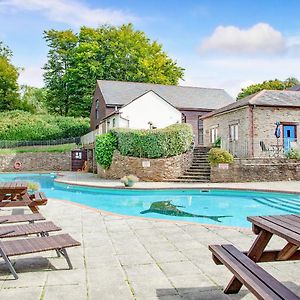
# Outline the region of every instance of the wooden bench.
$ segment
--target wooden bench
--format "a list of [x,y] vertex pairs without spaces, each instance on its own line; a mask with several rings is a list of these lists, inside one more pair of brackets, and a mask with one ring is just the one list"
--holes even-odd
[[32,200],[37,202],[38,203],[40,204],[38,205],[43,205],[47,203],[48,200],[46,196],[43,192],[35,192],[34,194],[30,195],[30,197]]
[[[247,287],[249,291],[253,293],[258,299],[265,300],[299,300],[300,298],[272,276],[259,266],[242,252],[241,252],[232,245],[210,245],[209,249],[213,254],[214,261],[218,264],[222,263],[230,270],[239,281]],[[225,290],[225,293],[230,293],[230,291]]]

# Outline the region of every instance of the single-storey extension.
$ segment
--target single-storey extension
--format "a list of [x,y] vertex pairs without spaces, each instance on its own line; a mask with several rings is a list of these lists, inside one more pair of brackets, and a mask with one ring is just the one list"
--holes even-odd
[[[95,130],[99,133],[107,132],[111,127],[145,128],[145,123],[150,128],[167,126],[172,122],[186,122],[192,125],[196,144],[204,145],[202,116],[216,109],[225,106],[234,100],[222,89],[206,88],[166,85],[145,83],[99,80],[97,82],[90,114],[91,130]],[[178,120],[178,111],[180,115],[180,120]],[[151,101],[146,104],[146,100]]]
[[237,157],[255,157],[280,156],[287,152],[292,147],[298,147],[297,138],[300,134],[300,91],[290,91],[264,90],[249,96],[209,113],[202,117],[204,130],[204,146],[210,146],[216,142],[219,137],[221,140],[221,147],[231,152]]

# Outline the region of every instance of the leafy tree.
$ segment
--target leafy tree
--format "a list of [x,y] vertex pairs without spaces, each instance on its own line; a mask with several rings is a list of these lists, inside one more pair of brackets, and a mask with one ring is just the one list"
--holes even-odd
[[266,81],[263,82],[258,84],[254,84],[242,89],[242,91],[238,94],[237,99],[238,100],[239,100],[249,95],[251,95],[265,89],[268,90],[283,90],[293,86],[299,83],[298,79],[291,77],[283,81],[281,81],[277,79]]
[[5,45],[1,40],[0,43],[0,56],[8,59],[9,60],[12,56],[12,52],[9,47]]
[[46,100],[49,111],[57,114],[68,116],[71,105],[71,92],[69,86],[70,84],[69,69],[71,65],[72,56],[78,40],[76,35],[70,30],[61,31],[49,30],[44,33],[45,40],[50,48],[48,55],[48,62],[44,67],[45,71],[44,78],[45,84],[48,91]]
[[46,88],[38,88],[26,85],[22,85],[20,88],[21,92],[21,105],[24,111],[25,110],[34,113],[38,113],[40,114],[47,113],[47,110],[45,106],[46,99],[47,95],[47,91]]
[[110,26],[104,26],[94,29],[95,28],[82,27],[79,33],[75,34],[71,31],[59,31],[51,30],[45,32],[45,38],[50,48],[48,55],[48,62],[45,67],[45,80],[46,86],[49,90],[47,101],[50,110],[62,114],[76,116],[89,116],[93,90],[97,79],[143,82],[166,84],[178,84],[179,79],[183,77],[183,69],[176,64],[162,49],[162,45],[158,44],[156,41],[152,42],[142,31],[134,30],[132,25],[130,24],[118,27]]

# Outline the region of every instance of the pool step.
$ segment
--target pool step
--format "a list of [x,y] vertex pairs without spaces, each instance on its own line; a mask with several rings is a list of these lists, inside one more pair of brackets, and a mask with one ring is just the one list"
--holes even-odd
[[254,198],[254,200],[262,204],[275,208],[286,211],[292,213],[300,213],[300,203],[296,203],[292,204],[291,202],[295,202],[292,200],[277,198],[272,198],[261,197],[257,198]]

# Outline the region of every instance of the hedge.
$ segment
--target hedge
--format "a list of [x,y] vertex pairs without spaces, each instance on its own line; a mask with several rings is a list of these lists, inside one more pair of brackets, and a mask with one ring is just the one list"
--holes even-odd
[[19,111],[0,112],[1,123],[0,121],[0,140],[16,140],[21,141],[28,140],[26,141],[41,140],[50,140],[81,136],[89,132],[89,118],[80,118],[56,116],[48,115],[32,114],[28,112]]
[[187,151],[191,146],[193,138],[192,127],[188,124],[175,124],[162,129],[141,130],[125,129],[115,129],[111,132],[116,135],[118,141],[117,148],[123,156],[128,156],[150,158],[170,157],[178,155]]

